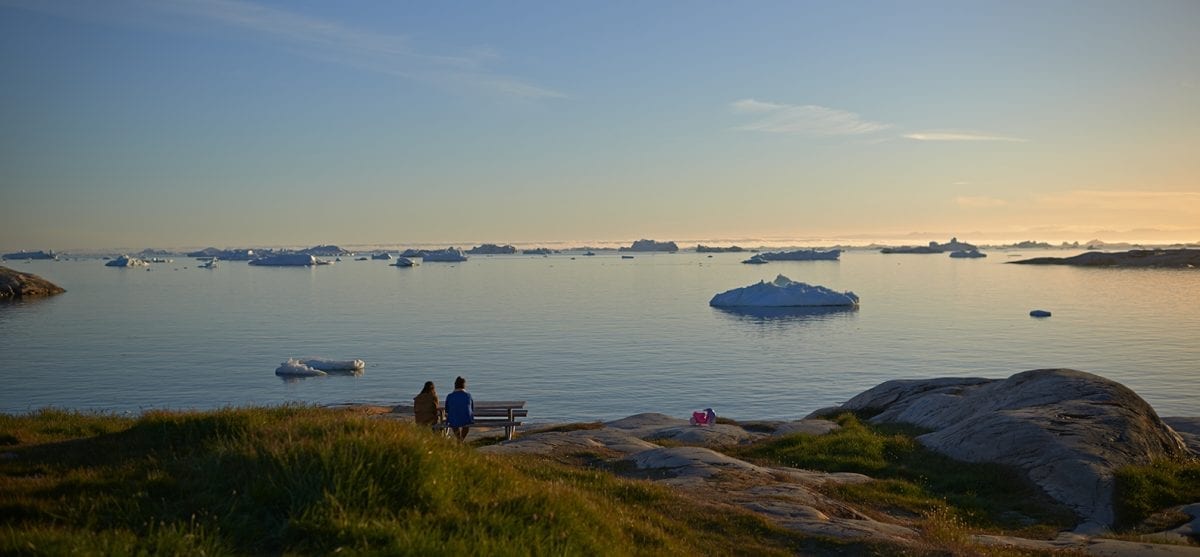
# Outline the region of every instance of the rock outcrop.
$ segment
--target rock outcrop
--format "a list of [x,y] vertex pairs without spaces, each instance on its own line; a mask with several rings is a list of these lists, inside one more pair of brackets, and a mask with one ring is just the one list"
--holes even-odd
[[818,419],[789,422],[759,422],[742,427],[737,425],[692,426],[687,421],[656,413],[644,413],[581,430],[529,432],[514,440],[479,448],[480,452],[499,454],[577,455],[589,453],[619,465],[629,476],[647,478],[708,500],[718,500],[753,511],[786,528],[808,534],[847,540],[868,540],[904,544],[912,543],[920,535],[910,528],[874,520],[850,506],[823,495],[816,487],[830,483],[859,483],[871,480],[867,476],[853,473],[829,473],[789,468],[759,466],[721,453],[711,448],[742,444],[767,437],[802,432],[819,435],[837,428],[835,423]]
[[0,300],[6,300],[20,298],[27,298],[51,296],[65,292],[64,289],[34,274],[22,273],[6,267],[0,266]]
[[871,423],[907,423],[933,431],[916,438],[926,447],[961,461],[1003,463],[1017,468],[1049,495],[1072,508],[1085,520],[1080,531],[1097,531],[1109,527],[1114,521],[1113,501],[1114,473],[1121,466],[1149,463],[1152,459],[1184,456],[1189,452],[1182,438],[1165,424],[1142,398],[1122,384],[1088,373],[1060,368],[1022,372],[1007,379],[950,378],[889,381],[856,396],[837,409],[873,413]]
[[1200,249],[1185,249],[1176,249],[1133,250],[1122,252],[1088,252],[1076,256],[1063,258],[1053,257],[1044,257],[1008,262],[1014,264],[1051,265],[1064,265],[1094,267],[1181,268],[1200,268]]

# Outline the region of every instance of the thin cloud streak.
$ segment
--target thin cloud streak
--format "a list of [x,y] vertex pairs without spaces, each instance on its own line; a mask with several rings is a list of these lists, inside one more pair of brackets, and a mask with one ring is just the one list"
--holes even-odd
[[164,23],[163,19],[201,21],[246,31],[261,39],[295,49],[308,58],[413,80],[525,99],[564,98],[563,93],[529,83],[517,78],[484,70],[484,65],[501,57],[489,47],[477,47],[460,56],[434,55],[416,50],[404,36],[353,28],[340,23],[240,0],[176,0],[117,2],[101,5],[102,9],[92,3],[69,0],[29,2],[22,0],[0,0],[0,4],[66,18],[121,24]]
[[994,208],[1008,205],[1008,201],[1002,199],[983,196],[959,196],[955,198],[955,203],[959,206],[964,208],[979,209]]
[[909,139],[920,141],[946,141],[950,142],[973,141],[1029,142],[1025,138],[995,135],[985,133],[975,132],[943,131],[926,131],[906,134],[902,137]]
[[735,113],[760,115],[760,119],[737,128],[742,130],[789,134],[802,134],[823,136],[868,134],[891,128],[890,124],[866,120],[856,113],[817,105],[793,105],[765,102],[752,99],[741,99],[730,104]]

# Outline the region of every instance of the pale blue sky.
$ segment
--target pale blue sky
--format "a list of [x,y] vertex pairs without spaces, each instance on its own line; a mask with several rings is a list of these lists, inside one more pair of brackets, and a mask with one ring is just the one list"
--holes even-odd
[[991,240],[1200,240],[1200,2],[699,2],[493,3],[162,1],[77,2],[0,0],[0,249],[347,244],[599,242],[637,239],[766,239],[897,238],[916,231]]

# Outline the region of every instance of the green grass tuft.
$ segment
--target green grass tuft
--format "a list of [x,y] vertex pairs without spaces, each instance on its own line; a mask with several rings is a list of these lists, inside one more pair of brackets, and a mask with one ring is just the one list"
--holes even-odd
[[1135,528],[1148,518],[1167,508],[1200,501],[1200,460],[1192,459],[1159,460],[1147,465],[1123,467],[1117,471],[1114,500],[1118,528]]

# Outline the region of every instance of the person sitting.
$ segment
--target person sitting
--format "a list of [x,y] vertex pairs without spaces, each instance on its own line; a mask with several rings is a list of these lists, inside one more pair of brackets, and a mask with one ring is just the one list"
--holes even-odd
[[435,386],[432,381],[426,381],[422,390],[414,399],[414,409],[415,423],[419,425],[434,426],[438,421],[438,406],[439,398],[436,392]]
[[454,387],[456,389],[445,398],[445,407],[447,418],[447,424],[460,442],[464,441],[469,431],[469,426],[474,423],[474,409],[473,398],[466,390],[466,379],[460,376],[455,379]]

